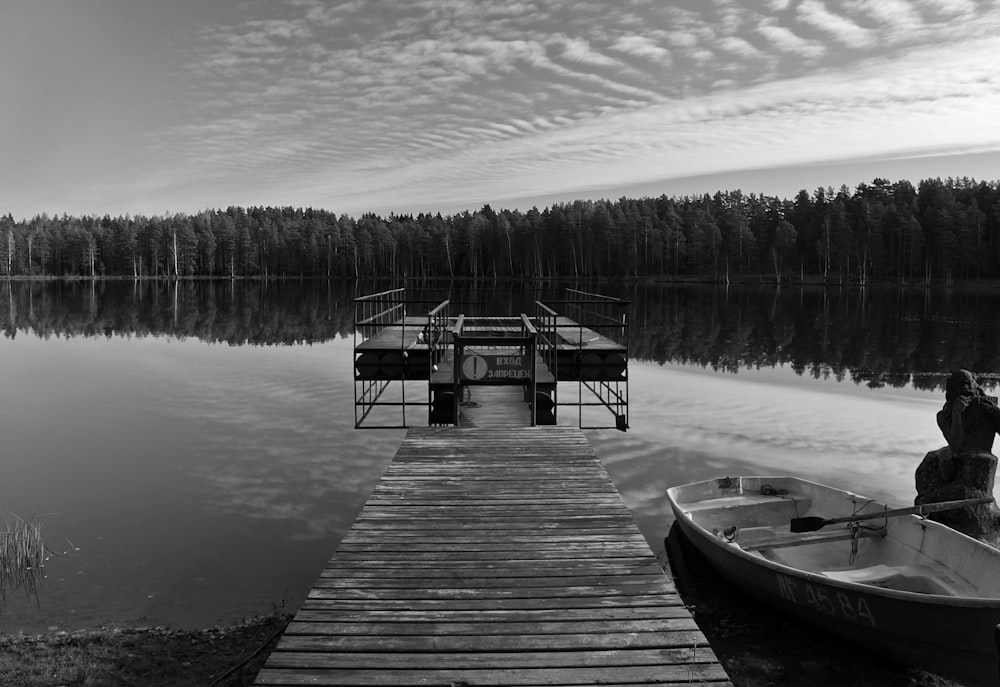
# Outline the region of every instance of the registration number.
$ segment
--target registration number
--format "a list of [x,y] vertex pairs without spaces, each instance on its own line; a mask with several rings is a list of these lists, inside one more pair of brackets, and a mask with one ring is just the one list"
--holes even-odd
[[854,623],[865,623],[873,627],[877,626],[875,617],[865,599],[837,590],[833,590],[809,583],[800,581],[779,574],[776,575],[779,593],[782,598],[794,604],[807,606],[827,615],[840,617]]

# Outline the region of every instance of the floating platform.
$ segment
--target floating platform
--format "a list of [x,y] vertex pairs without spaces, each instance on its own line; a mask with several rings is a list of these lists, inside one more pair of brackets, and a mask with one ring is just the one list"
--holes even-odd
[[[670,684],[731,685],[730,680],[643,537],[585,436],[578,428],[554,427],[411,428],[391,463],[257,677],[255,685],[523,685]],[[486,393],[510,393],[512,387],[494,387]]]
[[[427,318],[412,316],[385,328],[356,345],[355,369],[359,379],[412,380],[428,380],[432,372],[433,364],[431,347],[423,334],[426,330]],[[627,367],[627,347],[565,317],[558,317],[555,346],[557,357],[555,365],[561,381],[597,381],[621,378]],[[476,334],[497,336],[497,344],[502,344],[504,336],[512,336],[497,327],[485,327]],[[449,320],[453,327],[457,318]]]
[[[405,407],[427,404],[427,425],[461,425],[459,407],[471,387],[494,385],[520,385],[532,414],[530,424],[557,425],[557,408],[562,405],[578,406],[583,427],[583,406],[601,406],[612,413],[613,427],[625,431],[628,426],[628,303],[618,299],[567,289],[573,299],[560,302],[587,321],[563,316],[544,303],[536,302],[534,316],[450,316],[451,301],[443,301],[423,315],[406,314],[420,303],[407,301],[401,288],[355,299],[355,426],[360,429],[367,420],[377,428],[408,427]],[[413,402],[413,393],[385,394],[395,382],[428,381],[427,401]],[[402,425],[372,423],[369,417],[376,408],[387,406],[401,407]],[[580,386],[575,402],[559,402],[559,382],[577,382]],[[589,391],[588,402],[583,402],[583,386]]]

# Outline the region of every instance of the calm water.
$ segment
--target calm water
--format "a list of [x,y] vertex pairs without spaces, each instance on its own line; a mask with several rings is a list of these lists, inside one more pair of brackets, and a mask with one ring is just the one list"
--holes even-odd
[[[350,288],[332,284],[138,284],[0,284],[0,462],[0,511],[43,515],[47,541],[56,551],[79,549],[50,562],[38,603],[10,596],[0,611],[0,631],[64,629],[98,624],[200,626],[232,621],[282,604],[296,608],[395,452],[403,430],[354,431]],[[913,502],[913,472],[925,453],[943,444],[933,418],[943,402],[942,373],[959,364],[988,372],[999,355],[995,298],[981,294],[900,293],[649,287],[620,293],[634,302],[630,375],[630,431],[590,431],[590,439],[654,549],[660,548],[670,520],[662,490],[674,483],[740,473],[795,473],[904,505]],[[496,289],[475,292],[439,287],[425,294],[430,300],[446,294],[469,303],[466,312],[522,309],[539,294]]]

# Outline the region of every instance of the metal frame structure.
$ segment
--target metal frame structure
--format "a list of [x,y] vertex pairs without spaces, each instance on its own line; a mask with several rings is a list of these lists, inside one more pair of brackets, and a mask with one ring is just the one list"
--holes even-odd
[[[455,424],[459,425],[459,405],[465,387],[481,385],[509,385],[526,386],[528,398],[532,399],[530,406],[530,426],[536,426],[536,417],[537,371],[535,361],[537,353],[537,342],[538,334],[527,315],[523,314],[518,317],[521,327],[521,336],[514,337],[483,334],[464,334],[466,323],[472,323],[479,319],[495,320],[498,318],[468,318],[463,315],[459,316],[454,327],[452,337],[454,349],[453,376],[454,410]],[[510,381],[473,381],[463,377],[463,366],[467,347],[475,352],[475,347],[485,347],[508,350],[514,355],[524,356],[528,359],[529,375],[527,384],[517,379]]]
[[[565,403],[578,407],[578,426],[582,429],[615,429],[626,431],[628,427],[628,402],[629,398],[628,377],[629,326],[628,319],[631,303],[622,299],[574,289],[565,289],[570,298],[560,301],[549,301],[549,305],[563,305],[577,326],[577,350],[573,361],[577,372],[578,390],[576,403]],[[621,362],[622,371],[621,376],[613,376],[607,379],[586,379],[587,358],[589,354],[584,352],[584,334],[588,329],[624,347],[624,358]],[[584,407],[605,407],[615,418],[615,425],[584,425],[583,412]],[[556,318],[556,311],[547,304],[538,303],[547,317]],[[598,401],[585,402],[582,397],[585,387]]]
[[[405,289],[399,288],[355,298],[354,345],[355,429],[362,428],[364,421],[377,406],[401,407],[402,424],[371,425],[363,426],[370,429],[408,429],[406,410],[409,406],[426,406],[429,401],[407,401],[405,381],[409,379],[426,379],[449,343],[449,301],[439,302],[417,325],[407,321],[407,310],[429,302],[405,299]],[[399,326],[399,348],[402,358],[390,360],[391,370],[382,370],[378,373],[361,375],[359,361],[359,341],[364,342],[388,328]],[[427,356],[426,369],[418,371],[419,362],[413,363],[410,354],[413,342],[426,344]],[[381,397],[394,381],[400,381],[400,401],[381,401]]]
[[[354,330],[355,366],[355,428],[409,428],[406,411],[409,406],[427,407],[430,419],[435,390],[441,391],[441,382],[431,383],[438,365],[451,351],[454,422],[459,423],[459,407],[465,387],[480,383],[462,378],[461,369],[465,349],[477,346],[510,349],[528,357],[530,372],[527,382],[487,382],[525,385],[525,398],[531,401],[531,424],[536,425],[538,384],[535,357],[540,357],[555,381],[546,383],[544,391],[551,396],[553,422],[560,406],[578,406],[578,426],[583,429],[628,429],[628,301],[569,288],[566,301],[535,302],[535,317],[482,317],[450,316],[451,302],[407,300],[402,287],[356,298]],[[399,330],[398,348],[359,351],[359,344],[396,326]],[[401,408],[401,424],[364,425],[372,411],[379,406],[395,406]],[[614,416],[614,425],[584,425],[584,407],[604,407]],[[426,401],[407,400],[406,385],[407,380],[428,380]],[[587,350],[585,337],[593,334],[608,339],[623,349],[617,351]],[[559,402],[559,381],[579,382],[576,402]],[[393,381],[401,382],[400,400],[380,400]],[[513,329],[502,326],[504,333],[490,330],[489,324],[516,321],[520,336],[511,336]],[[428,303],[436,304],[424,314],[407,317],[407,311]],[[571,318],[561,318],[553,306],[563,307]],[[584,387],[596,399],[584,402]],[[565,336],[575,328],[575,336]]]

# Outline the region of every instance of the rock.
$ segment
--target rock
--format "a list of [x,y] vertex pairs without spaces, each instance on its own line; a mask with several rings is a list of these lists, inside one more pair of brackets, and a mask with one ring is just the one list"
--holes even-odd
[[[978,451],[955,451],[948,446],[927,454],[916,470],[916,505],[991,496],[998,460],[992,453]],[[929,518],[978,539],[994,541],[1000,533],[1000,511],[995,504],[985,504],[962,509],[945,511],[930,514]]]
[[[914,505],[992,496],[998,460],[991,452],[996,433],[1000,431],[1000,413],[995,398],[985,394],[972,374],[964,370],[958,370],[949,377],[946,388],[946,403],[935,419],[949,445],[928,453],[918,467],[915,474],[917,496]],[[1000,542],[1000,509],[994,503],[931,514],[930,518],[975,538],[993,544]]]

